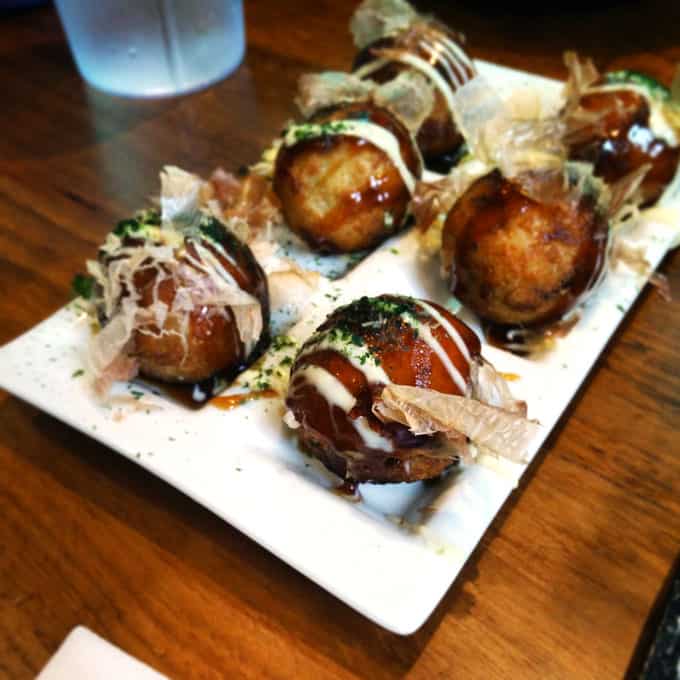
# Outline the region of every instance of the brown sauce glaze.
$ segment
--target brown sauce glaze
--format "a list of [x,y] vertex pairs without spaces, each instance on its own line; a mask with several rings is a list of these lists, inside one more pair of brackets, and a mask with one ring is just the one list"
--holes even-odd
[[[384,240],[404,226],[410,197],[409,189],[388,155],[365,139],[348,135],[333,134],[301,140],[290,146],[282,146],[278,152],[274,175],[274,189],[280,199],[286,223],[315,249],[324,252],[351,252],[371,247]],[[367,103],[354,103],[319,112],[308,122],[319,124],[355,119],[368,121],[383,127],[396,137],[404,164],[417,179],[421,173],[420,158],[407,129],[389,112]]]
[[[372,406],[385,384],[379,376],[382,370],[388,382],[422,387],[450,394],[463,394],[462,390],[433,348],[431,336],[444,352],[460,375],[466,390],[470,380],[470,364],[447,331],[428,311],[409,298],[381,296],[377,298],[362,298],[334,312],[303,347],[291,371],[291,380],[286,403],[300,425],[298,432],[301,447],[341,477],[355,481],[391,482],[410,481],[436,476],[455,462],[451,459],[437,454],[439,441],[433,436],[417,436],[398,423],[383,423],[372,413]],[[311,366],[320,369],[340,384],[353,400],[353,405],[347,412],[341,403],[330,403],[319,386],[312,381],[306,368]],[[433,303],[427,303],[449,323],[473,360],[480,355],[480,343],[474,332],[443,308]],[[328,346],[328,337],[346,339],[356,349],[342,350],[342,344]],[[374,434],[366,438],[357,426],[357,418]],[[402,315],[411,315],[409,323],[403,320]]]
[[680,147],[672,147],[664,140],[655,137],[649,126],[650,113],[648,101],[640,94],[630,90],[613,90],[586,94],[580,99],[580,107],[591,114],[598,114],[597,122],[578,130],[577,137],[569,146],[570,159],[588,161],[594,165],[595,173],[610,184],[648,163],[652,166],[641,184],[642,205],[646,206],[655,202],[675,175],[680,157]]
[[598,209],[594,195],[585,193],[578,198],[561,189],[561,175],[546,176],[552,198],[549,202],[541,202],[526,195],[519,183],[507,180],[496,170],[474,182],[448,213],[443,232],[442,253],[444,266],[451,272],[450,287],[453,294],[480,317],[487,327],[496,329],[491,337],[515,328],[543,328],[561,319],[595,283],[603,270],[608,240],[608,220]]
[[[248,357],[241,339],[234,315],[229,307],[221,309],[205,305],[197,305],[189,314],[184,343],[178,334],[184,333],[179,317],[170,311],[160,329],[153,321],[134,329],[130,342],[129,355],[137,359],[141,376],[166,382],[182,384],[189,394],[204,392],[201,385],[211,388],[206,392],[206,399],[213,395],[213,386],[233,377],[260,354],[268,336],[269,306],[266,276],[249,249],[215,220],[210,226],[211,238],[218,239],[227,256],[208,238],[201,238],[201,246],[207,249],[243,290],[254,296],[260,303],[263,321],[263,330],[259,341]],[[141,308],[147,308],[157,300],[171,307],[183,282],[174,278],[158,278],[168,272],[156,267],[148,267],[135,272],[133,282]],[[201,258],[192,237],[184,240],[185,255],[177,254],[183,264],[195,271],[196,267],[189,258],[200,262]],[[122,244],[127,247],[141,247],[144,242],[136,237],[125,237]],[[114,260],[102,253],[99,258],[106,264]],[[121,299],[129,294],[122,290]]]

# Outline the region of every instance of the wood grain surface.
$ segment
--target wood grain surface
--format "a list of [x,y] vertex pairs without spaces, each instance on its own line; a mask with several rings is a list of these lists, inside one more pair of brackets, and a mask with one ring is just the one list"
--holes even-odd
[[[1,391],[0,397],[0,678],[33,678],[73,626],[83,624],[173,678],[616,678],[624,675],[651,605],[680,547],[680,307],[649,290],[644,293],[534,465],[431,618],[418,633],[404,639],[376,627],[222,521],[132,463]],[[68,301],[71,278],[117,220],[126,217],[157,189],[159,168],[168,162],[205,174],[219,164],[231,169],[253,160],[293,112],[292,98],[297,77],[309,69],[346,69],[354,53],[346,27],[353,2],[248,0],[248,51],[244,63],[231,78],[204,92],[177,99],[133,102],[89,90],[76,73],[53,8],[0,15],[0,344],[33,326]],[[611,62],[643,64],[667,79],[679,54],[680,3],[635,1],[565,5],[532,14],[529,4],[421,3],[467,35],[472,56],[556,77],[565,76],[560,54],[568,47],[592,55],[601,67]],[[675,252],[662,264],[676,298],[680,298],[680,255]]]

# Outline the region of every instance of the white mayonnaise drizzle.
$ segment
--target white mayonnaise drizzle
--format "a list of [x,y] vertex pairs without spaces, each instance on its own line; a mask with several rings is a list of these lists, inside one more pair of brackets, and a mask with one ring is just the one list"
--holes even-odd
[[435,45],[439,46],[443,45],[445,49],[445,52],[448,52],[448,57],[460,68],[461,61],[466,66],[474,73],[475,69],[472,61],[462,48],[462,47],[453,40],[444,35],[441,35]]
[[319,137],[327,135],[345,135],[359,138],[365,140],[385,153],[397,169],[410,193],[414,191],[416,179],[406,165],[402,157],[398,140],[390,131],[375,123],[357,120],[345,119],[322,124],[304,123],[290,126],[284,138],[284,145],[288,147],[293,145],[302,140],[295,135],[297,131],[305,132],[302,139]]
[[451,59],[450,55],[426,41],[419,41],[420,47],[424,50],[435,63],[438,62],[442,65],[450,82],[458,88],[464,83],[464,72],[457,61]]
[[330,406],[337,406],[347,414],[355,405],[357,401],[342,382],[326,369],[316,365],[308,364],[294,374],[296,379],[302,379],[314,387],[326,400]]
[[[325,398],[330,407],[336,406],[348,414],[356,404],[356,399],[339,379],[326,369],[317,365],[309,364],[296,372],[296,379],[302,379],[315,388],[320,395]],[[393,445],[391,441],[373,430],[368,421],[363,415],[355,419],[348,419],[361,438],[366,447],[387,452],[393,451]]]
[[471,357],[465,341],[462,337],[443,315],[432,306],[423,300],[417,300],[416,304],[423,309],[434,319],[439,323],[454,342],[461,353],[469,365],[471,362]]
[[445,101],[450,114],[453,119],[455,108],[454,109],[453,91],[451,87],[444,77],[429,63],[425,60],[415,55],[404,53],[399,55],[395,55],[393,59],[380,59],[370,62],[356,72],[357,77],[363,78],[378,70],[391,61],[397,61],[405,64],[421,72],[436,88],[442,95]]
[[409,66],[422,73],[443,96],[452,119],[456,121],[456,110],[454,104],[454,87],[459,88],[468,81],[465,65],[474,73],[474,66],[465,52],[453,41],[443,36],[432,42],[428,40],[419,40],[419,46],[435,60],[441,63],[448,77],[448,82],[432,64],[422,57],[405,52],[386,58],[379,58],[366,64],[355,72],[356,76],[363,79],[382,68],[392,60]]
[[304,348],[298,357],[298,359],[314,352],[325,350],[333,350],[345,357],[351,364],[355,368],[364,374],[369,384],[392,384],[390,378],[381,366],[377,364],[374,356],[364,343],[357,345],[338,337],[332,337],[330,332],[326,332],[309,342],[308,346]]
[[353,426],[361,437],[365,445],[369,448],[388,452],[392,452],[394,448],[392,441],[372,429],[366,417],[360,416],[352,421]]
[[433,335],[429,326],[424,323],[418,323],[417,319],[405,313],[401,318],[418,331],[419,338],[423,340],[438,357],[441,361],[453,381],[457,384],[463,395],[467,394],[468,388],[464,378],[453,363],[443,347]]

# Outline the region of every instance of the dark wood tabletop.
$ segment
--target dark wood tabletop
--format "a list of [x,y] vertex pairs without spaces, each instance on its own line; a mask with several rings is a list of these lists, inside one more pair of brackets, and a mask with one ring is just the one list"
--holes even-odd
[[[542,452],[432,616],[416,634],[401,638],[371,623],[212,514],[128,460],[2,391],[0,400],[0,677],[33,678],[74,625],[83,624],[172,678],[322,678],[618,678],[626,672],[652,606],[680,546],[680,306],[647,289],[632,310]],[[294,111],[292,102],[297,76],[311,70],[348,68],[354,53],[347,26],[354,2],[250,0],[247,4],[248,51],[243,64],[232,77],[207,90],[182,98],[148,101],[118,99],[89,89],[77,74],[54,10],[48,7],[0,16],[0,345],[16,337],[69,301],[71,279],[114,224],[142,205],[157,190],[159,168],[170,163],[206,175],[218,164],[230,169],[253,161]],[[533,12],[529,6],[472,2],[419,4],[467,34],[471,56],[555,77],[565,77],[561,53],[568,47],[593,56],[600,67],[612,62],[641,64],[666,80],[680,56],[680,3],[655,1],[601,2]],[[680,254],[674,252],[661,265],[676,299],[680,299]]]

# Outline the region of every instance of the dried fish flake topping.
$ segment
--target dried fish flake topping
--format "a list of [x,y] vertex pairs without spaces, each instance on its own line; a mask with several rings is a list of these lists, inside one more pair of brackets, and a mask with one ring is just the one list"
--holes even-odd
[[203,180],[198,176],[183,170],[175,166],[165,166],[160,173],[161,185],[161,195],[160,200],[162,221],[164,224],[189,226],[194,224],[200,217],[200,197],[204,184]]
[[252,172],[242,179],[218,167],[212,175],[202,198],[204,207],[219,219],[241,240],[249,244],[260,238],[268,238],[271,229],[284,223],[280,202],[272,188],[271,181],[261,174]]
[[437,436],[439,446],[434,447],[430,453],[439,457],[444,456],[459,457],[469,462],[479,453],[505,458],[514,462],[526,462],[530,446],[540,429],[540,424],[527,418],[526,403],[514,398],[503,376],[496,371],[492,365],[480,356],[471,361],[470,392],[463,396],[447,394],[430,389],[406,385],[387,384],[373,402],[373,412],[382,422],[396,422],[408,427],[413,434]]
[[378,105],[387,109],[403,122],[410,131],[415,134],[430,114],[434,105],[435,99],[434,87],[425,76],[415,70],[408,70],[400,73],[393,79],[375,88],[373,95],[373,101]]
[[339,104],[362,100],[369,98],[375,88],[374,82],[364,81],[352,74],[334,71],[321,72],[323,73],[303,74],[298,80],[298,92],[295,102],[302,115],[307,118],[317,111],[327,107]]
[[513,177],[524,171],[537,168],[560,167],[566,157],[566,149],[562,141],[563,122],[557,117],[530,119],[518,118],[514,116],[511,109],[482,76],[477,75],[455,91],[453,101],[455,122],[464,136],[473,156],[491,167],[498,167],[506,178]]
[[[484,403],[476,399],[443,393],[424,388],[401,385],[387,385],[374,403],[373,412],[380,420],[397,422],[408,427],[414,435],[427,435],[440,434],[453,443],[457,452],[461,452],[461,437],[472,444],[477,451],[521,463],[527,461],[531,443],[539,431],[539,424],[517,413]],[[468,454],[474,456],[474,449]]]
[[350,30],[353,36],[355,45],[361,49],[381,38],[397,33],[409,27],[419,16],[415,9],[405,0],[364,0],[356,10],[350,21]]
[[361,79],[355,75],[336,72],[325,72],[317,74],[304,74],[299,81],[296,102],[302,115],[308,118],[318,111],[341,104],[362,101],[371,101],[377,106],[384,108],[394,115],[414,134],[430,114],[435,100],[433,85],[421,74],[414,71],[404,71],[393,79],[383,84]]
[[[197,307],[206,306],[212,314],[225,315],[232,313],[247,356],[253,350],[263,330],[263,315],[259,301],[241,287],[221,263],[219,255],[231,260],[231,256],[214,233],[214,219],[200,210],[199,203],[204,184],[199,177],[170,166],[161,173],[162,191],[161,198],[162,216],[153,211],[141,211],[134,220],[123,221],[108,236],[100,251],[100,259],[87,261],[88,272],[96,282],[92,308],[105,322],[100,331],[90,338],[89,362],[98,392],[105,396],[114,380],[133,378],[138,368],[135,359],[128,355],[133,334],[174,335],[180,338],[187,354],[190,315]],[[135,284],[135,275],[146,270],[155,273],[152,304],[140,306],[141,296]],[[169,305],[159,297],[159,290],[165,281],[171,281],[176,294]]]

